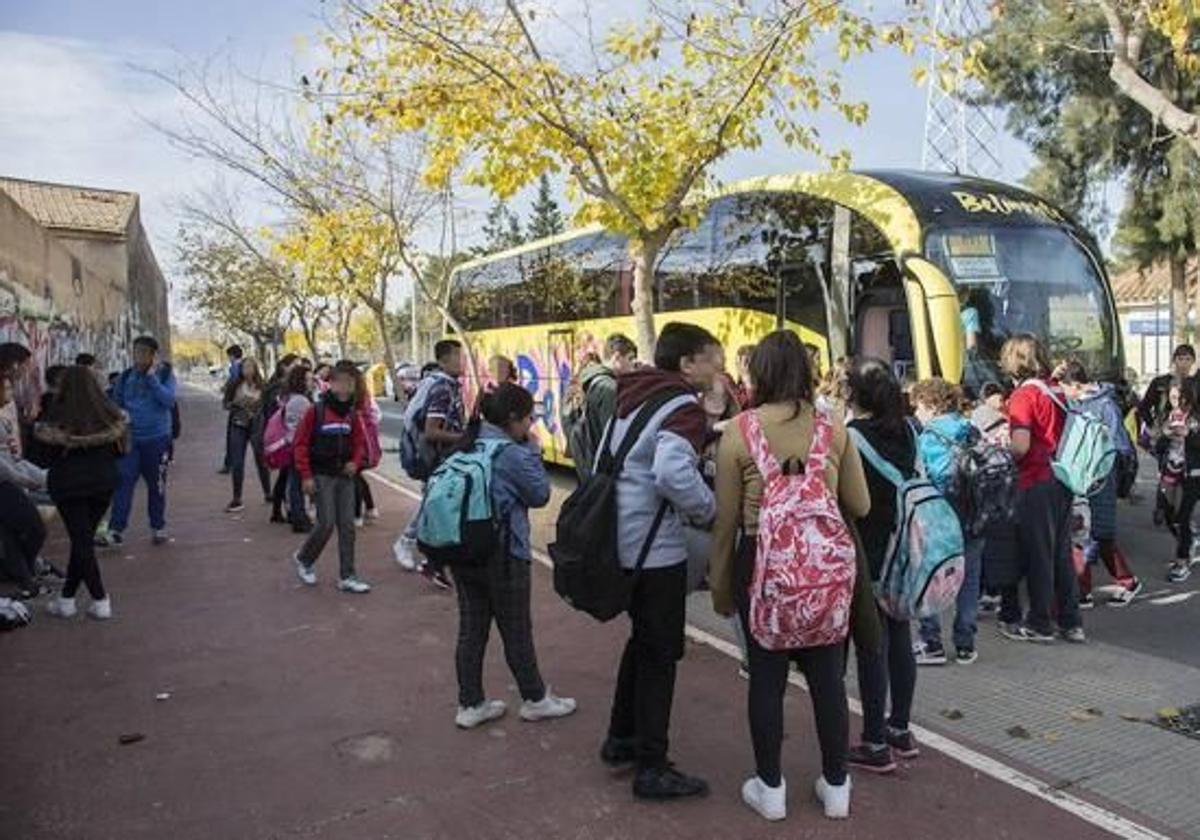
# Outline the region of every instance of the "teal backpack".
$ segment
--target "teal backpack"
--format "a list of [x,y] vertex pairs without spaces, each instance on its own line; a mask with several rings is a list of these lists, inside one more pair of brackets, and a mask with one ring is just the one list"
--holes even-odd
[[1077,496],[1091,496],[1101,490],[1116,464],[1117,450],[1111,433],[1102,420],[1067,405],[1042,380],[1032,380],[1029,384],[1034,385],[1065,413],[1064,427],[1051,465],[1055,478]]
[[876,471],[896,488],[896,518],[875,589],[876,598],[883,611],[897,621],[937,616],[954,603],[965,576],[964,540],[959,518],[953,507],[922,471],[918,454],[918,473],[907,480],[896,467],[881,456],[857,429],[850,428],[849,432],[860,453]]
[[501,529],[492,506],[491,483],[494,460],[512,442],[498,439],[478,440],[470,451],[456,453],[441,464],[429,478],[417,525],[417,541],[420,551],[436,565],[483,566],[490,561],[500,545]]

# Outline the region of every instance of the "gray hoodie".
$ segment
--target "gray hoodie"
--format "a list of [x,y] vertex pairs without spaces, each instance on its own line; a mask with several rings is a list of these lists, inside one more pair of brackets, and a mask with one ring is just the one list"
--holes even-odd
[[[699,455],[697,447],[684,436],[667,427],[672,416],[689,409],[703,417],[696,395],[682,394],[668,402],[657,412],[629,453],[617,484],[619,547],[620,562],[624,568],[634,568],[662,501],[667,502],[668,508],[643,566],[647,569],[664,568],[686,563],[688,555],[684,524],[708,525],[715,516],[715,497],[699,472]],[[631,411],[614,417],[609,451],[616,453],[638,412]]]

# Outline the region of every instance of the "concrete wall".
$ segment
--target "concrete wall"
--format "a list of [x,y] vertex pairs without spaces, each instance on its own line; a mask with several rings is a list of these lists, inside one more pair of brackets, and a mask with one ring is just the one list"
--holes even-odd
[[[169,351],[169,328],[166,309],[166,287],[136,215],[132,224],[135,235],[125,240],[85,235],[66,237],[45,229],[0,189],[0,341],[18,341],[31,349],[35,360],[26,382],[18,383],[18,398],[24,402],[40,393],[41,376],[47,365],[71,361],[82,350],[96,354],[103,369],[114,370],[128,365],[130,338],[142,332],[154,333]],[[129,254],[132,246],[136,255],[131,269]]]

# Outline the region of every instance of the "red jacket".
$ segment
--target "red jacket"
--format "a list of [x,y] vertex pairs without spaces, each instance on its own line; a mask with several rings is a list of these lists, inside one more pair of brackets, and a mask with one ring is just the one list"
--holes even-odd
[[[366,460],[366,438],[365,427],[359,413],[352,405],[346,414],[340,414],[332,402],[321,402],[310,407],[303,416],[296,430],[294,440],[294,463],[303,481],[312,479],[314,474],[313,451],[314,438],[318,437],[315,429],[317,413],[323,410],[323,422],[327,427],[350,424],[349,448],[336,473],[341,474],[343,465],[352,461],[361,470]],[[323,474],[334,474],[330,469],[318,470]]]

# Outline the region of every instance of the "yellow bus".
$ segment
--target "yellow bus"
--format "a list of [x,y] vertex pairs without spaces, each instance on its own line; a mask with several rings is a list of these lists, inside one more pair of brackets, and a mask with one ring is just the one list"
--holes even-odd
[[[1034,195],[1004,184],[954,175],[907,171],[862,171],[767,177],[740,182],[704,199],[704,213],[695,228],[677,231],[660,254],[654,291],[658,325],[675,319],[705,326],[723,342],[728,356],[777,327],[788,327],[819,349],[823,366],[843,356],[874,356],[890,362],[901,379],[940,375],[973,389],[1000,377],[996,362],[1002,342],[1016,332],[1041,335],[1054,355],[1076,354],[1100,378],[1118,378],[1124,366],[1111,287],[1096,242],[1058,209]],[[521,383],[535,395],[547,460],[568,464],[559,410],[573,376],[587,352],[598,353],[610,333],[635,334],[630,311],[634,276],[625,238],[591,226],[462,264],[453,276],[453,306],[468,329],[483,381],[488,357],[499,353],[515,360]]]

